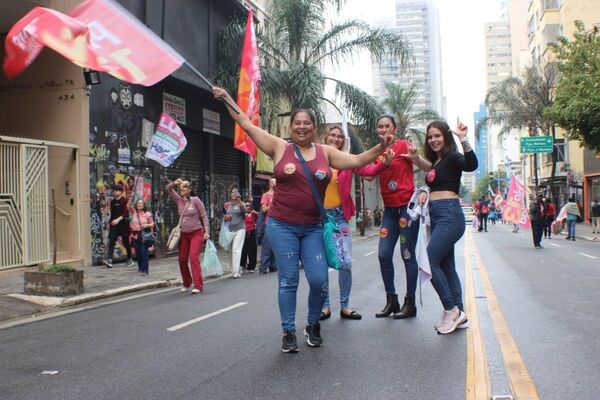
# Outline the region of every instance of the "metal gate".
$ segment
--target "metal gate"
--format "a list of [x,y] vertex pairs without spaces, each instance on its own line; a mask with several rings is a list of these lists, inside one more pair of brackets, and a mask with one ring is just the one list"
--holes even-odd
[[0,269],[19,266],[36,264],[49,261],[49,217],[48,184],[48,154],[47,147],[27,144],[0,143]]

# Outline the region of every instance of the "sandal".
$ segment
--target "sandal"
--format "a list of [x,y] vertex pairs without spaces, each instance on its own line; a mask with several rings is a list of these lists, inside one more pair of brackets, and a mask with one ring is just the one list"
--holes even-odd
[[321,311],[320,317],[319,319],[320,321],[325,320],[331,317],[331,311],[329,310],[326,311],[328,312]]
[[358,320],[362,319],[362,315],[353,310],[349,313],[346,313],[342,311],[340,311],[340,317],[343,319],[347,319]]

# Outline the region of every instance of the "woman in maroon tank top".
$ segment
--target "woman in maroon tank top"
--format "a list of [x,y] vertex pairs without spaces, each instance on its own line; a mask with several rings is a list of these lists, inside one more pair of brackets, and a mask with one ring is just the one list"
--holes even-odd
[[[307,324],[304,330],[308,345],[312,347],[319,347],[323,341],[320,332],[319,317],[326,296],[328,273],[323,240],[323,234],[319,208],[313,198],[308,179],[313,180],[322,200],[331,177],[331,167],[339,170],[359,168],[375,160],[392,142],[394,136],[387,134],[380,135],[381,143],[369,150],[357,155],[346,153],[330,146],[323,146],[313,143],[317,127],[315,115],[310,110],[298,110],[292,113],[290,126],[291,144],[275,136],[252,124],[251,119],[235,106],[235,112],[229,105],[227,109],[232,117],[245,131],[261,150],[274,160],[274,177],[278,180],[267,224],[267,235],[271,243],[278,267],[279,288],[278,298],[283,330],[282,351],[286,353],[296,353],[298,349],[295,332],[296,295],[299,279],[298,262],[302,262],[309,287],[309,308]],[[223,88],[213,87],[214,98],[227,101],[228,105],[236,103]],[[303,165],[294,153],[296,146],[306,161],[310,176],[305,176]]]

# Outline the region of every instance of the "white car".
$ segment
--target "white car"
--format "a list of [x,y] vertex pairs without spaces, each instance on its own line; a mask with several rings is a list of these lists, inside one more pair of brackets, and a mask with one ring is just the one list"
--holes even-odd
[[472,206],[463,206],[461,207],[465,218],[465,223],[469,223],[472,222],[475,217],[475,212]]

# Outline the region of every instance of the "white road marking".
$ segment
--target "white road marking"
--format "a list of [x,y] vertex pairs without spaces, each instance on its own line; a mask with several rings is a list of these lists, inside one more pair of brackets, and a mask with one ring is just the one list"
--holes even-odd
[[213,312],[194,319],[188,321],[171,327],[166,330],[172,332],[184,328],[212,317],[226,312],[245,305],[249,303],[246,302],[241,302],[235,304]]
[[599,257],[592,256],[584,253],[579,252],[579,254],[589,258],[596,259]]
[[375,251],[370,251],[372,252],[369,252],[363,255],[366,257],[371,255],[375,253]]
[[554,243],[550,243],[550,245],[557,247],[559,247],[561,246]]

